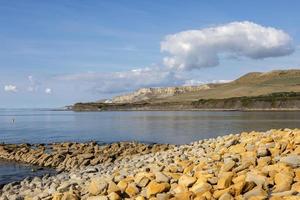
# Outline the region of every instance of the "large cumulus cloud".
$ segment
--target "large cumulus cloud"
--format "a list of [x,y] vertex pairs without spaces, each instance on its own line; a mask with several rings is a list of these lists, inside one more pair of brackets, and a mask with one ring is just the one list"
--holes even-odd
[[270,27],[266,27],[247,21],[242,22],[234,22],[220,26],[213,27],[197,30],[189,30],[166,36],[165,40],[161,42],[161,51],[169,54],[164,59],[164,63],[167,67],[180,70],[190,70],[200,68],[218,66],[221,55],[229,55],[235,57],[247,57],[253,59],[261,59],[269,57],[274,57],[283,56],[291,54],[294,50],[291,37],[288,34],[281,30]]

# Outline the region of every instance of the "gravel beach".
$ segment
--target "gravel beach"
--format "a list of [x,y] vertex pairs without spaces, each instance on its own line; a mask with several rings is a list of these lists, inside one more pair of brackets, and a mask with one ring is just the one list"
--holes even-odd
[[131,199],[141,200],[148,199],[158,200],[175,199],[193,199],[197,200],[216,199],[224,200],[239,199],[251,200],[268,199],[276,200],[283,199],[300,199],[300,129],[282,129],[280,130],[271,130],[264,132],[246,132],[197,141],[187,145],[147,144],[132,142],[124,142],[105,145],[99,145],[95,143],[61,143],[45,145],[31,145],[27,144],[11,145],[6,144],[0,145],[0,158],[42,166],[55,168],[59,172],[55,175],[31,178],[27,178],[21,181],[4,185],[0,191],[0,200],[7,200],[21,199],[28,200],[80,200],[108,200]]

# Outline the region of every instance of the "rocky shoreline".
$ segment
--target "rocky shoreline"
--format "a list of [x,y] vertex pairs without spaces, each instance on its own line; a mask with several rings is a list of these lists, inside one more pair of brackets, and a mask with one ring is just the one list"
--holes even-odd
[[36,177],[32,179],[27,178],[20,182],[7,184],[0,191],[0,200],[22,199],[27,200],[77,200],[81,199],[94,200],[108,200],[131,199],[141,200],[148,199],[159,200],[172,199],[177,200],[193,199],[197,200],[216,199],[224,200],[239,199],[251,200],[266,199],[278,200],[283,199],[289,200],[300,199],[300,129],[284,129],[282,130],[272,130],[264,132],[255,132],[226,135],[222,137],[200,140],[187,145],[152,145],[137,143],[116,143],[108,145],[99,145],[95,143],[66,143],[46,145],[30,145],[26,144],[14,145],[0,145],[0,157],[6,159],[29,163],[42,166],[49,166],[57,169],[59,173],[53,176]]
[[45,167],[50,167],[54,168],[58,171],[69,171],[73,169],[80,169],[89,166],[93,166],[105,162],[113,162],[118,159],[122,159],[128,155],[143,154],[152,153],[168,149],[172,145],[151,144],[147,144],[132,142],[123,142],[110,144],[100,145],[95,142],[85,143],[75,143],[67,142],[65,143],[41,144],[34,145],[28,144],[0,144],[0,158],[7,160],[14,161]]

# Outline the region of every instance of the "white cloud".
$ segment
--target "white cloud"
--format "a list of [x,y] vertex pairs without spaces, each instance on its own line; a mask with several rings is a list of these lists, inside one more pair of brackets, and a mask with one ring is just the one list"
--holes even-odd
[[13,85],[5,85],[4,87],[4,91],[9,92],[17,92],[17,86]]
[[45,91],[46,94],[51,94],[52,93],[52,89],[50,88],[46,88]]
[[170,54],[164,58],[164,64],[170,68],[182,70],[190,70],[200,68],[217,66],[219,63],[219,59],[224,55],[235,57],[245,57],[253,59],[261,59],[269,57],[275,57],[289,55],[295,50],[291,38],[288,34],[281,30],[270,27],[266,27],[247,21],[242,22],[234,22],[220,26],[196,30],[190,30],[166,36],[165,40],[161,44],[161,51]]

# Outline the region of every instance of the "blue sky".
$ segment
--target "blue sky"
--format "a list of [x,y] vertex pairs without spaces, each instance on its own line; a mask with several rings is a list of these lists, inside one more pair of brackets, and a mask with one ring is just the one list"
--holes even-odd
[[[151,87],[181,85],[192,83],[203,83],[220,80],[232,80],[243,74],[253,71],[267,71],[277,69],[300,68],[299,52],[300,36],[300,26],[299,1],[212,1],[199,1],[195,0],[179,1],[166,0],[162,1],[119,0],[111,1],[55,0],[40,1],[36,0],[14,0],[8,1],[0,0],[0,107],[55,107],[67,105],[80,101],[91,101],[109,97],[131,91],[141,87]],[[223,38],[226,42],[215,43],[215,38],[205,31],[208,27],[215,27],[212,31],[215,35],[223,37],[222,33],[218,27],[229,27],[231,31],[239,32],[233,37],[254,35],[256,40],[253,44],[259,49],[255,52],[249,51],[249,47],[241,44],[241,40]],[[258,45],[271,38],[270,34],[275,34],[276,43],[270,39],[267,44],[268,48]],[[265,31],[269,27],[275,29],[265,35],[259,36],[257,32]],[[188,49],[197,49],[187,52],[179,46],[183,43],[188,44]],[[240,32],[241,27],[240,23],[253,32]],[[198,30],[198,36],[194,36],[190,30]],[[173,35],[174,39],[166,39],[166,35]],[[199,41],[200,35],[204,35],[206,39]],[[280,31],[284,31],[284,35],[279,35]],[[163,41],[167,47],[163,50]],[[252,23],[245,25],[246,20]],[[211,53],[204,52],[207,48]]]

